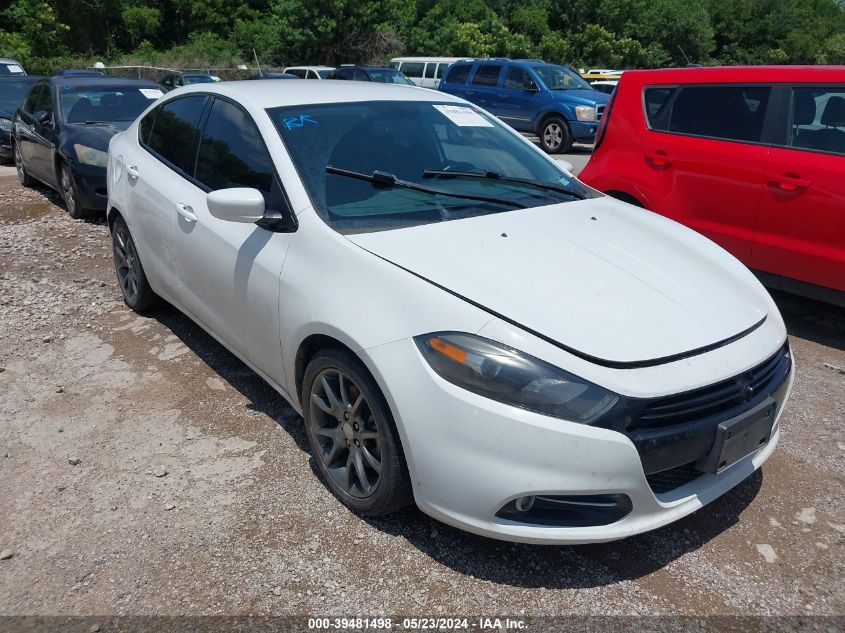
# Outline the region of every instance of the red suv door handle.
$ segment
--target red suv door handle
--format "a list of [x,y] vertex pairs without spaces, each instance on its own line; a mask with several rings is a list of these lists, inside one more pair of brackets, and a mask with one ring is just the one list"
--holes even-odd
[[672,158],[663,150],[656,150],[655,152],[646,154],[645,158],[653,167],[664,168],[671,166],[672,162]]
[[782,174],[773,174],[769,176],[769,182],[775,185],[783,191],[792,192],[805,189],[809,187],[811,183],[810,180],[800,178],[798,174],[789,172]]

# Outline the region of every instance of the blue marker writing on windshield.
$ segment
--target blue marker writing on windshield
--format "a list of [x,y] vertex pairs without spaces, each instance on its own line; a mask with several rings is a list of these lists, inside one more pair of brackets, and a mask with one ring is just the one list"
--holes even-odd
[[304,127],[305,123],[319,124],[308,115],[303,114],[296,117],[287,118],[283,119],[283,123],[287,130]]

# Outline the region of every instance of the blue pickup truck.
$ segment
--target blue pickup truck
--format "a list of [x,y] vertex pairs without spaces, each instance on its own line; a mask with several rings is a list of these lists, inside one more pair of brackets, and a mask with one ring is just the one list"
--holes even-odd
[[600,120],[609,99],[609,95],[595,90],[575,72],[568,68],[538,60],[515,60],[495,58],[482,60],[468,60],[457,62],[450,66],[439,87],[441,91],[464,98],[493,114],[518,131],[537,134],[545,151],[549,153],[567,152],[574,142],[593,143]]

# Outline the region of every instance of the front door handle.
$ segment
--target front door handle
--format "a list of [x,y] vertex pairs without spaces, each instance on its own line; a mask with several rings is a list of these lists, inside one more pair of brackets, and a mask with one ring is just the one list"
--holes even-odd
[[504,93],[505,94],[500,94],[497,96],[501,99],[506,99],[508,98],[508,94]]
[[182,203],[177,203],[176,206],[177,213],[188,222],[197,222],[197,217],[190,206]]
[[138,181],[139,175],[139,171],[136,165],[126,165],[127,174],[127,178],[130,184],[134,184]]
[[665,150],[657,150],[653,152],[646,154],[645,159],[653,166],[659,168],[666,168],[672,165],[673,160],[672,159]]
[[465,93],[468,96],[470,96],[474,94],[474,91],[470,90],[465,91]]
[[787,192],[794,192],[806,189],[810,186],[811,182],[810,180],[800,178],[800,175],[794,172],[788,172],[781,174],[771,174],[768,178],[769,182],[773,184],[780,189]]

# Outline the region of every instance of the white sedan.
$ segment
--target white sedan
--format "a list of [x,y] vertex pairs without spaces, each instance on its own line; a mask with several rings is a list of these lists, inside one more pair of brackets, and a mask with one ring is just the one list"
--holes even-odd
[[770,296],[741,264],[707,239],[660,216],[609,198],[585,186],[510,128],[460,98],[415,87],[329,82],[290,81],[207,84],[177,89],[158,101],[110,144],[108,216],[118,281],[128,306],[147,311],[161,297],[185,313],[268,381],[302,415],[315,462],[328,488],[353,511],[367,515],[387,514],[412,502],[434,518],[479,534],[522,542],[550,543],[607,541],[650,530],[693,512],[748,477],[773,453],[794,370],[784,324]]

